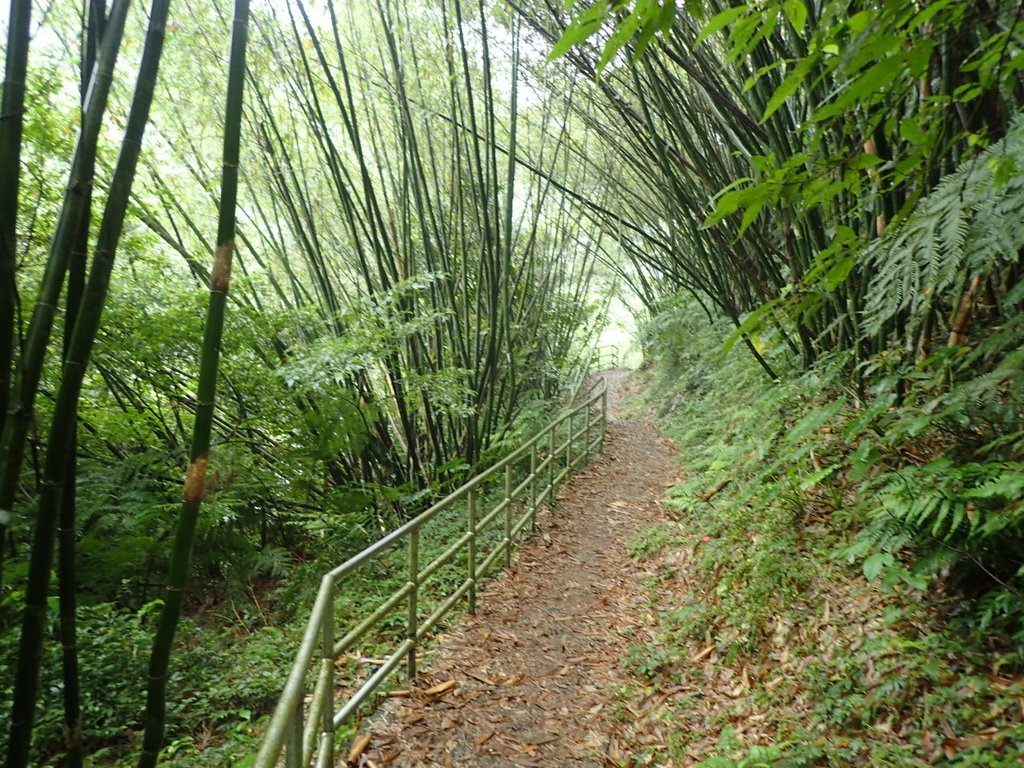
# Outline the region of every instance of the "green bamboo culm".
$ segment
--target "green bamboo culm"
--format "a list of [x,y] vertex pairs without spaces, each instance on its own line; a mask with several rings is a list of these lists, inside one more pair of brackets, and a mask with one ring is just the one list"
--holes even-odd
[[[81,708],[81,687],[77,632],[77,586],[76,563],[77,537],[77,413],[71,427],[70,448],[67,453],[67,467],[62,482],[63,490],[57,530],[57,565],[59,608],[59,637],[62,653],[62,696],[64,707],[64,768],[81,768],[83,762]],[[63,340],[65,363],[71,354],[74,324],[80,309],[84,292],[92,211],[92,193],[87,198],[68,269]],[[84,108],[106,16],[106,0],[88,0],[89,21],[80,56],[80,105]]]
[[[0,187],[0,429],[2,429],[8,407],[11,369],[14,355],[16,290],[15,273],[17,239],[16,235],[17,209],[26,76],[30,36],[31,0],[11,0],[2,99],[0,103],[0,178],[5,180]],[[0,559],[4,549],[0,545]]]
[[[31,0],[11,0],[3,89],[0,99],[0,179],[5,180],[0,186],[0,434],[2,434],[9,406],[11,378],[15,347],[17,290],[16,286],[17,216],[26,75],[30,36]],[[3,578],[3,564],[10,513],[9,505],[0,504],[0,586]]]
[[170,658],[183,601],[186,579],[189,572],[197,522],[204,492],[214,410],[217,373],[234,247],[245,61],[249,14],[249,0],[236,0],[230,50],[224,136],[223,162],[217,244],[209,286],[210,293],[200,366],[197,403],[189,465],[183,489],[183,499],[172,551],[163,605],[150,659],[144,737],[138,764],[140,768],[150,768],[157,763],[165,731],[166,691]]
[[[145,127],[148,121],[163,44],[169,0],[154,0],[134,97],[100,226],[92,266],[68,347],[48,440],[30,561],[15,683],[7,768],[21,768],[28,764],[43,642],[46,627],[47,601],[56,524],[68,489],[70,460],[74,448],[76,416],[84,376],[97,333],[118,243],[129,203]],[[68,724],[69,762],[81,762],[81,723],[75,718]],[[77,655],[64,636],[64,655]],[[75,585],[61,582],[62,589],[74,589]],[[62,557],[74,557],[73,552],[62,552]]]
[[[381,42],[381,66],[369,67],[344,52],[372,42],[345,42],[340,31],[360,28],[352,5],[345,5],[350,20],[343,25],[331,1],[329,36],[323,36],[300,1],[293,6],[292,41],[261,25],[287,76],[288,103],[298,117],[284,122],[274,106],[278,98],[257,80],[250,83],[265,140],[259,144],[273,173],[267,177],[292,235],[274,245],[284,262],[296,254],[305,258],[314,302],[321,305],[325,325],[338,328],[336,302],[352,305],[348,286],[336,284],[334,275],[351,273],[359,292],[374,299],[396,294],[395,314],[408,318],[432,312],[452,319],[408,336],[383,351],[378,362],[389,391],[374,400],[385,403],[396,432],[404,480],[421,487],[430,468],[457,457],[473,463],[508,424],[538,381],[532,363],[542,356],[556,361],[572,340],[570,315],[585,305],[562,301],[562,288],[577,296],[576,277],[587,278],[588,270],[555,268],[567,257],[553,232],[564,233],[570,219],[541,212],[548,194],[572,192],[519,156],[518,27],[513,32],[512,92],[509,104],[489,65],[490,34],[476,4],[443,2],[431,33],[420,30],[406,3],[376,0],[372,22]],[[296,131],[316,142],[330,171],[325,192],[343,215],[327,220],[318,215],[325,205],[296,170],[319,161],[293,140]],[[431,67],[416,50],[420,33],[446,40],[444,88],[419,75]],[[457,372],[462,413],[447,408],[416,381]],[[515,222],[516,186],[529,186],[533,215]],[[350,243],[351,262],[317,244],[331,237]],[[552,141],[544,165],[552,164],[568,147],[563,129]],[[384,482],[393,482],[394,461],[369,458]],[[429,289],[409,292],[402,285],[414,274],[428,278]],[[555,313],[564,318],[556,333],[541,319]],[[352,386],[373,391],[376,384],[361,373]],[[382,135],[395,136],[396,148],[386,147]],[[479,51],[467,36],[468,29],[483,47]],[[335,220],[347,230],[335,234]],[[378,94],[386,82],[386,99]]]
[[4,539],[11,515],[27,437],[62,286],[93,182],[91,170],[94,166],[99,134],[103,121],[130,0],[115,0],[105,27],[83,112],[82,126],[72,161],[71,170],[43,278],[20,359],[17,365],[0,440],[0,540]]

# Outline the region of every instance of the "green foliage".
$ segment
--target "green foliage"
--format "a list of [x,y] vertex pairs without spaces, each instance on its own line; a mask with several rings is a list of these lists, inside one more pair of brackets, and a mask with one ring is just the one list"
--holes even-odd
[[664,550],[666,546],[673,542],[673,534],[667,526],[658,525],[641,531],[633,535],[627,543],[627,550],[631,557],[642,559],[659,553]]
[[[603,109],[616,117],[606,143],[628,169],[615,176],[620,209],[592,214],[616,234],[637,275],[631,279],[653,315],[674,291],[696,292],[737,326],[729,342],[742,341],[758,356],[756,337],[778,335],[804,367],[839,351],[851,368],[892,345],[926,350],[945,337],[967,292],[963,280],[979,278],[997,304],[1013,289],[1019,250],[1018,148],[1023,22],[1016,2],[996,2],[984,7],[962,2],[917,3],[904,0],[863,8],[846,3],[791,0],[742,4],[705,0],[680,7],[657,48],[640,45],[626,9],[616,15],[606,3],[574,8],[567,28],[555,13],[547,25],[562,35],[556,54],[577,42],[571,63],[583,75],[603,74],[604,83],[593,90],[586,109]],[[604,68],[620,48],[635,54],[628,66]],[[770,377],[779,372],[762,363]]]
[[794,756],[781,747],[772,745],[768,746],[752,746],[743,757],[736,758],[728,757],[713,757],[707,760],[703,760],[695,764],[693,768],[799,768],[814,765],[814,761],[810,755],[804,756]]
[[[289,632],[233,619],[225,629],[211,629],[186,620],[182,628],[182,653],[169,682],[169,746],[165,755],[169,765],[229,765],[249,751],[254,743],[256,719],[279,695],[280,669],[290,662],[296,638]],[[83,720],[87,725],[83,736],[96,761],[112,764],[135,759],[128,748],[143,707],[143,682],[158,603],[149,603],[137,611],[128,611],[105,602],[80,609],[78,632],[80,647]],[[49,630],[51,637],[41,671],[42,698],[37,716],[36,743],[37,765],[48,765],[59,759],[63,725],[60,698],[62,688],[55,616],[51,616]],[[5,662],[0,667],[0,695],[9,700],[17,642],[14,632],[0,632],[0,651]],[[218,757],[215,751],[200,762],[201,749],[208,744],[221,744],[229,739],[234,745],[226,751],[235,758]],[[0,713],[0,724],[6,726],[9,710]]]
[[1024,200],[1024,175],[1018,170],[1024,167],[1024,118],[1017,117],[1006,138],[996,143],[955,173],[949,174],[916,208],[912,216],[903,224],[872,244],[861,257],[871,275],[864,312],[864,324],[866,333],[877,334],[899,313],[907,314],[906,334],[917,332],[933,310],[936,299],[960,288],[966,279],[975,275],[998,275],[1018,261],[1024,242],[1024,230],[1018,214]]
[[[858,480],[866,524],[845,552],[850,559],[867,556],[873,575],[889,572],[889,567],[903,568],[881,553],[895,553],[912,543],[916,556],[912,572],[916,582],[923,576],[945,574],[968,591],[983,594],[995,589],[987,598],[985,626],[992,622],[991,606],[1001,605],[1005,622],[999,624],[1023,641],[1024,614],[1010,602],[995,598],[1002,589],[1017,596],[1022,584],[1017,553],[1024,539],[1024,516],[1019,499],[1024,488],[1024,467],[1019,458],[1023,444],[1016,413],[1024,399],[1016,334],[993,334],[967,355],[955,350],[926,361],[904,373],[883,378],[876,387],[879,407],[869,409],[850,421],[846,435],[858,446],[849,459],[851,477]],[[896,387],[904,389],[903,402],[896,405]],[[977,378],[957,381],[964,372]],[[898,571],[902,579],[912,578],[905,570]],[[947,389],[941,382],[955,380]]]
[[[676,0],[667,0],[663,4],[657,0],[637,0],[631,3],[626,0],[600,0],[574,17],[548,55],[549,61],[562,57],[574,47],[582,44],[600,32],[610,19],[615,21],[613,33],[604,41],[597,67],[598,77],[623,48],[629,47],[631,57],[635,58],[641,55],[657,36],[667,34],[671,27],[676,11]],[[576,0],[572,0],[565,6],[569,9],[576,5]]]
[[625,664],[635,675],[650,681],[656,680],[666,673],[678,659],[674,650],[663,643],[647,643],[631,647],[623,660]]
[[[652,400],[662,408],[664,428],[680,447],[686,480],[669,490],[668,506],[679,520],[631,541],[635,557],[651,557],[660,570],[649,591],[661,625],[657,639],[632,651],[628,663],[643,683],[664,689],[693,688],[710,697],[725,678],[724,716],[695,731],[685,725],[697,717],[684,696],[664,717],[682,725],[669,741],[663,761],[691,760],[696,749],[709,765],[933,764],[1006,766],[1020,760],[1021,621],[1019,568],[1021,471],[1014,457],[1020,451],[1018,332],[994,333],[969,352],[954,351],[918,366],[883,368],[867,401],[841,389],[846,363],[840,359],[783,382],[769,383],[737,351],[723,353],[717,343],[728,329],[704,323],[695,308],[680,304],[654,323],[656,343],[672,345],[652,373]],[[733,705],[770,722],[775,742],[759,746],[731,733],[729,713]],[[713,654],[705,669],[688,661],[704,648]],[[740,674],[752,681],[746,694],[731,689]],[[971,380],[962,374],[989,367],[990,373]]]

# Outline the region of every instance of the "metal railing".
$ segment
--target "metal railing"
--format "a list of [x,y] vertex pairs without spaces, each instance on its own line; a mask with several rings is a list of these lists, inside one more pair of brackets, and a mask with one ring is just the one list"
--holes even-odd
[[[310,765],[315,751],[317,768],[333,765],[336,732],[404,660],[408,678],[416,675],[416,650],[435,626],[465,597],[471,614],[476,610],[478,581],[502,557],[505,568],[510,565],[514,539],[529,525],[532,531],[540,505],[553,499],[556,487],[603,443],[607,422],[607,388],[603,384],[502,460],[476,476],[431,507],[323,576],[300,647],[254,763],[255,768],[274,768],[284,751],[286,768]],[[378,605],[375,610],[341,633],[334,617],[337,590],[348,576],[402,542],[407,546],[407,580]],[[355,692],[336,710],[335,663],[368,633],[400,610],[405,613],[403,637]],[[464,533],[426,565],[420,567],[421,533],[426,525],[464,501]],[[420,617],[420,596],[427,581],[464,551],[465,559],[458,584],[436,596],[440,603],[425,617]],[[498,485],[501,500],[492,509],[481,514],[481,498],[489,480],[503,479],[503,487]],[[497,524],[501,524],[496,544],[481,558],[476,545],[487,542],[485,533]],[[310,696],[308,681],[319,648],[317,680]]]
[[604,370],[616,368],[620,365],[620,356],[618,347],[614,345],[602,345],[596,348],[593,360],[593,364],[597,370]]

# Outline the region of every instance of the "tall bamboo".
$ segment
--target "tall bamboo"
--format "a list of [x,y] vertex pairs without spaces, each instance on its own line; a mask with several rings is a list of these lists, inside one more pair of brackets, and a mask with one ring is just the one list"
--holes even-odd
[[[47,601],[56,523],[63,510],[74,449],[78,403],[86,368],[98,329],[114,257],[129,202],[137,161],[152,99],[163,44],[168,0],[153,0],[147,37],[118,163],[115,168],[97,240],[92,268],[67,348],[62,377],[49,436],[35,524],[19,650],[7,768],[23,768],[28,762],[47,609]],[[69,764],[81,763],[81,723],[77,698],[72,691],[66,707],[67,743]],[[77,657],[74,645],[74,616],[62,599],[61,619],[73,631],[62,634],[66,681],[77,689]],[[61,590],[76,590],[72,572],[61,579]],[[63,538],[61,557],[73,562],[74,552]]]
[[91,171],[94,165],[100,128],[103,120],[130,0],[115,0],[106,25],[83,112],[83,120],[72,162],[70,174],[38,297],[29,326],[22,354],[17,364],[11,398],[0,438],[0,539],[4,538],[13,507],[26,439],[33,415],[35,400],[68,263],[79,233],[93,179]]
[[[9,406],[12,369],[16,344],[16,307],[18,300],[16,277],[18,193],[20,177],[20,161],[27,65],[30,36],[31,0],[11,0],[3,88],[0,104],[0,179],[6,180],[0,186],[0,434],[2,434]],[[3,579],[3,565],[7,542],[7,526],[10,521],[10,505],[0,503],[0,585]]]
[[[2,99],[0,103],[0,177],[6,181],[0,188],[0,430],[7,414],[11,371],[14,356],[16,291],[15,272],[17,244],[17,221],[21,147],[27,65],[30,36],[31,0],[11,0]],[[0,539],[0,566],[4,548]]]
[[142,768],[155,766],[163,743],[166,709],[166,688],[174,639],[181,612],[187,578],[190,569],[197,522],[205,489],[205,478],[209,459],[218,367],[235,240],[243,95],[246,68],[245,57],[248,34],[249,0],[235,0],[230,51],[225,119],[221,194],[216,251],[210,278],[208,307],[200,365],[197,401],[190,460],[164,594],[164,601],[149,663],[145,731],[138,765]]
[[[77,413],[72,417],[75,423],[70,426],[70,448],[67,455],[57,534],[58,552],[59,633],[62,652],[62,694],[64,709],[65,768],[80,768],[82,761],[81,693],[77,641],[76,512],[77,494]],[[92,195],[90,190],[87,196],[68,271],[63,340],[64,363],[69,359],[75,319],[80,309],[84,287],[91,219]],[[88,7],[89,18],[80,56],[80,103],[84,108],[88,88],[106,18],[105,0],[90,0]],[[93,167],[89,172],[90,177],[95,171]]]

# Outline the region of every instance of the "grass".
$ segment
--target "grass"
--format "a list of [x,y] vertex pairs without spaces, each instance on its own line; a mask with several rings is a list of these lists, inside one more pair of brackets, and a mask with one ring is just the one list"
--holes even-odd
[[752,766],[1017,766],[1024,755],[1024,679],[1020,654],[1008,636],[979,622],[977,605],[938,576],[923,577],[912,568],[912,552],[896,551],[884,569],[870,556],[852,564],[847,556],[872,499],[860,498],[848,475],[843,427],[850,410],[842,393],[822,370],[770,383],[741,349],[723,353],[720,341],[728,334],[683,308],[661,328],[660,346],[686,351],[665,357],[647,373],[647,406],[659,414],[659,425],[679,446],[685,479],[668,491],[667,506],[673,519],[641,533],[627,544],[631,555],[654,562],[658,571],[648,584],[651,607],[658,619],[656,640],[636,647],[625,661],[636,677],[632,700],[659,702],[631,713],[640,724],[634,760],[641,765],[699,765],[709,768]]

